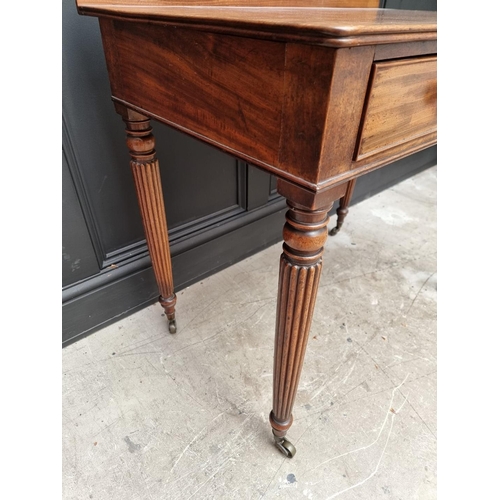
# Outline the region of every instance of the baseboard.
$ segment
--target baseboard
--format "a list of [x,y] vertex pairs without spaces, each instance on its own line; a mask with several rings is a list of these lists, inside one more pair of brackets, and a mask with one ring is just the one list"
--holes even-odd
[[[121,264],[119,269],[90,278],[84,285],[78,284],[82,293],[75,293],[75,290],[66,290],[66,294],[71,298],[63,303],[62,315],[63,319],[63,347],[68,345],[96,331],[153,303],[158,299],[158,291],[151,265],[150,259],[147,255]],[[271,207],[275,210],[249,223],[240,222],[241,226],[193,248],[177,254],[174,243],[172,247],[172,267],[176,292],[268,247],[281,240],[284,216],[286,209],[281,199]]]
[[[159,296],[149,256],[145,253],[120,264],[119,268],[94,276],[65,290],[63,296],[63,347],[68,345],[102,328],[155,302]],[[219,225],[210,232],[194,236],[190,241],[172,242],[172,261],[175,289],[179,291],[281,240],[285,210],[284,200],[279,199],[270,205],[233,219],[229,223]],[[434,146],[362,177],[358,180],[351,205],[356,204],[436,164],[437,160],[437,150]],[[335,212],[336,204],[331,212]]]

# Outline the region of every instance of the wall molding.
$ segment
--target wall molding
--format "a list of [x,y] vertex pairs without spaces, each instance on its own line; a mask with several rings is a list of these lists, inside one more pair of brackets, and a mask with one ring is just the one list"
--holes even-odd
[[[137,255],[115,267],[68,287],[63,292],[63,347],[119,319],[155,302],[159,296],[148,252],[141,255]],[[176,292],[253,254],[280,240],[286,205],[284,199],[278,199],[273,203],[264,207],[242,215],[190,238],[172,243],[172,265]]]

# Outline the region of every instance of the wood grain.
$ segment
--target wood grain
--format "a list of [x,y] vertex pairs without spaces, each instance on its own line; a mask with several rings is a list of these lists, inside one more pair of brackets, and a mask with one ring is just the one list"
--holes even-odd
[[77,0],[78,11],[82,14],[119,18],[152,21],[166,25],[184,26],[214,32],[285,41],[304,41],[337,47],[341,47],[427,40],[436,40],[436,12],[395,10],[389,9],[363,9],[320,7],[244,6],[227,6],[218,2],[207,6],[179,5],[168,5],[162,2],[133,3],[111,0],[105,3],[94,0]]
[[368,84],[373,54],[373,47],[358,47],[350,49],[334,49],[326,47],[288,43],[286,53],[283,114],[280,140],[279,169],[291,173],[296,177],[315,185],[332,176],[332,168],[335,172],[346,171],[350,169],[358,131],[358,125],[362,112],[364,98]]
[[313,191],[286,180],[279,178],[277,180],[277,191],[284,197],[312,210],[316,210],[343,197],[345,195],[348,183],[337,184],[321,191]]
[[404,58],[426,55],[437,54],[437,40],[432,40],[430,41],[387,44],[377,45],[375,48],[374,61],[379,61],[391,59]]
[[[292,423],[292,411],[304,358],[322,266],[323,246],[327,237],[328,213],[335,199],[342,196],[345,213],[357,176],[432,144],[435,139],[436,57],[415,57],[435,50],[436,13],[378,9],[331,8],[335,1],[297,2],[284,7],[284,1],[230,2],[226,0],[203,0],[197,5],[177,5],[165,0],[76,0],[80,13],[99,16],[114,101],[127,104],[118,108],[126,119],[134,175],[157,278],[167,293],[173,292],[167,263],[170,259],[157,162],[147,116],[154,117],[279,176],[278,191],[287,197],[289,207],[283,232],[284,242],[280,265],[275,344],[273,406],[270,419],[275,437],[282,440]],[[408,58],[373,63],[375,55],[396,58]],[[377,47],[388,44],[385,52]]]
[[101,22],[106,55],[114,70],[110,75],[114,97],[126,102],[130,102],[154,115],[165,119],[171,123],[198,134],[237,152],[244,151],[248,157],[258,157],[262,162],[277,163],[282,102],[283,73],[285,44],[267,41],[235,38],[231,36],[206,33],[181,28],[171,29],[145,23],[130,23],[119,21]]
[[126,124],[127,144],[131,158],[130,164],[132,171],[145,233],[153,269],[160,293],[159,301],[165,310],[169,322],[173,322],[175,318],[175,307],[176,299],[172,274],[172,269],[166,217],[162,190],[159,166],[155,150],[155,141],[148,117],[118,105],[117,110],[122,116]]
[[319,175],[318,166],[320,162],[324,131],[328,110],[335,58],[335,51],[327,47],[321,47],[291,43],[286,47],[286,60],[284,82],[284,93],[281,131],[279,145],[279,169],[291,172],[294,176],[305,180],[312,184],[317,183]]
[[[323,8],[327,7],[344,8],[377,8],[379,5],[379,0],[196,0],[195,6],[222,7],[220,6],[233,7],[307,7]],[[120,5],[124,6],[129,5],[135,5],[139,4],[144,7],[147,6],[153,8],[161,6],[179,6],[183,4],[177,0],[103,0],[85,1],[77,0],[77,5],[92,5],[99,6]]]
[[321,158],[318,168],[318,184],[331,177],[350,170],[358,133],[360,119],[362,115],[364,98],[368,87],[370,72],[374,51],[374,47],[357,47],[346,49],[336,49],[335,54],[335,61],[328,105],[328,111],[324,125],[324,132],[321,147]]
[[318,210],[310,210],[288,201],[289,209],[286,215],[286,222],[283,230],[284,242],[280,263],[275,342],[273,400],[273,408],[269,418],[275,436],[283,437],[293,422],[292,411],[305,354],[322,267],[323,246],[327,237],[328,212],[331,208],[331,204]]
[[429,57],[376,63],[374,65],[371,88],[367,99],[365,116],[361,126],[361,131],[356,160],[360,160],[369,156],[421,137],[431,134],[436,131],[437,109],[437,57]]
[[[317,45],[254,39],[145,22],[122,21],[102,18],[100,23],[114,100],[153,118],[159,120],[310,191],[323,191],[354,177],[353,173],[362,167],[364,171],[384,164],[376,150],[370,151],[371,159],[365,153],[366,134],[361,137],[359,155],[356,146],[359,135],[359,124],[365,103],[375,50],[374,46],[336,49]],[[435,49],[433,44],[420,43],[400,44],[404,55]],[[401,152],[398,144],[393,144],[385,163]],[[383,68],[404,62],[378,62],[375,67]],[[394,42],[388,54],[398,54]],[[415,141],[411,135],[407,140],[410,148]],[[412,101],[415,97],[404,94],[402,98]],[[414,63],[409,63],[407,72],[411,73]],[[386,130],[394,126],[387,119]],[[401,102],[401,110],[409,105]]]

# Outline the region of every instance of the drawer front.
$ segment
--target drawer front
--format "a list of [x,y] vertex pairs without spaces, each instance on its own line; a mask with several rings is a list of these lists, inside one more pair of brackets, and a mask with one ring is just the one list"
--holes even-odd
[[419,142],[425,141],[425,136],[435,139],[437,116],[437,57],[420,58],[374,63],[371,84],[366,99],[364,117],[361,124],[357,151],[355,155],[355,162],[386,151],[390,157],[390,149],[395,148],[400,151],[403,144],[414,142],[420,138]]

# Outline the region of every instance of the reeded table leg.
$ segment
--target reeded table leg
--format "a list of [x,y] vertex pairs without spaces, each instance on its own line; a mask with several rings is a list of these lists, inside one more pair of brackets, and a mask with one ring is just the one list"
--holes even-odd
[[120,104],[115,104],[116,109],[126,123],[127,144],[131,158],[130,166],[132,170],[147,242],[150,253],[153,268],[160,293],[159,300],[165,311],[169,324],[170,333],[176,333],[175,307],[176,299],[174,291],[169,243],[168,239],[167,224],[160,178],[159,165],[154,147],[155,142],[149,118]]
[[336,226],[329,233],[332,237],[339,232],[343,224],[345,218],[349,212],[348,208],[351,201],[354,190],[356,179],[353,179],[347,183],[347,187],[346,194],[340,200],[338,209],[336,210],[337,216],[337,222]]
[[296,448],[284,438],[293,421],[292,412],[305,353],[318,287],[322,265],[323,246],[327,238],[328,212],[333,204],[318,210],[311,210],[288,201],[289,209],[286,215],[286,221],[283,232],[284,238],[283,251],[280,262],[279,284],[276,323],[274,366],[273,408],[270,415],[270,421],[277,446],[287,457],[293,457]]

